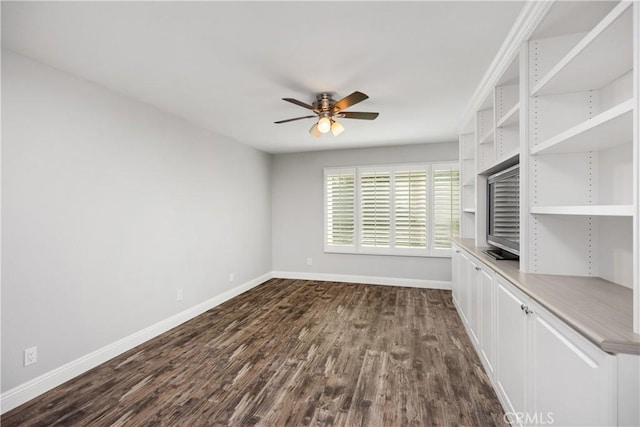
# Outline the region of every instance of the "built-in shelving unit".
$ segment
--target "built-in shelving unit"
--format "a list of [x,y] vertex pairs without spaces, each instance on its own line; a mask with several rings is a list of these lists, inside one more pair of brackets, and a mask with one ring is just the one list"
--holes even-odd
[[[467,238],[474,238],[477,246],[486,246],[486,177],[520,163],[520,270],[526,273],[600,277],[606,281],[634,289],[634,333],[640,333],[640,192],[640,160],[638,136],[640,125],[640,3],[631,1],[588,1],[530,4],[532,22],[518,49],[514,46],[509,53],[498,57],[493,69],[473,100],[463,128],[472,128],[475,138],[473,156],[461,157],[463,175],[467,177],[462,189],[475,204],[463,203],[462,210],[468,221],[475,220],[474,232],[461,235]],[[464,141],[470,153],[469,137]]]
[[[529,95],[528,134],[529,160],[527,197],[530,207],[527,234],[531,236],[524,266],[525,271],[533,273],[597,276],[628,287],[633,285],[633,239],[629,238],[633,233],[632,219],[637,209],[633,199],[633,118],[634,110],[633,65],[633,37],[632,2],[620,2],[611,5],[609,10],[593,6],[595,23],[590,23],[570,34],[561,26],[529,41]],[[589,3],[577,3],[576,11],[590,8]],[[552,7],[546,19],[557,19]]]
[[461,160],[461,226],[460,234],[464,238],[475,238],[475,223],[476,201],[476,170],[475,166],[476,158],[476,153],[475,134],[473,130],[464,133],[459,136],[459,156]]
[[[637,403],[640,392],[635,382],[627,378],[637,378],[640,357],[637,353],[640,331],[640,1],[579,1],[526,2],[522,12],[468,106],[461,129],[475,129],[475,160],[461,156],[462,174],[476,174],[472,185],[463,185],[463,192],[475,192],[474,207],[462,206],[462,215],[475,220],[474,233],[463,234],[468,240],[457,240],[452,260],[452,298],[506,413],[543,413],[553,407],[554,423],[594,425],[640,425]],[[519,163],[519,227],[514,226],[516,214],[499,218],[508,221],[510,242],[519,239],[519,262],[493,261],[483,251],[487,245],[487,178]],[[617,329],[625,336],[613,347],[600,346],[594,353],[569,336],[573,331],[589,337],[570,316],[591,320],[604,309],[611,311],[594,323],[608,332]],[[565,310],[555,330],[542,308],[529,305],[528,298],[538,301],[547,290],[555,294],[546,308],[559,315],[559,295],[567,296]],[[509,197],[510,203],[515,201],[515,179],[509,193],[494,191],[494,198]],[[595,375],[596,369],[605,369],[612,362],[609,379]],[[579,365],[585,369],[570,382],[565,380]],[[614,305],[604,300],[614,295],[625,295]],[[529,421],[514,420],[513,425],[524,427]],[[585,403],[591,411],[585,418]]]

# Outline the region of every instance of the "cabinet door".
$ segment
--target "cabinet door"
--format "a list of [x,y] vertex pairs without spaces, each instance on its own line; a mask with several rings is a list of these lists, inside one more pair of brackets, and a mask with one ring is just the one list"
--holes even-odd
[[459,283],[461,279],[460,268],[460,263],[461,251],[456,245],[452,245],[452,297],[455,303],[459,306]]
[[459,255],[460,255],[458,267],[459,267],[459,275],[460,279],[458,283],[458,293],[459,297],[457,301],[459,305],[459,309],[461,317],[464,323],[468,325],[468,319],[467,315],[468,311],[467,307],[468,295],[468,277],[467,273],[469,261],[468,257],[465,253],[461,251]]
[[531,352],[533,372],[532,396],[533,414],[539,418],[537,424],[542,423],[567,426],[600,425],[616,425],[615,383],[610,379],[615,378],[615,358],[599,349],[572,330],[555,317],[538,306],[533,304],[531,331],[532,337],[532,348]]
[[475,345],[479,348],[479,315],[478,317],[479,299],[478,273],[481,269],[478,263],[471,258],[470,257],[467,266],[467,287],[468,285],[467,294],[468,295],[467,302],[467,317],[470,333]]
[[495,310],[494,275],[492,270],[483,267],[477,273],[477,277],[480,303],[479,308],[479,333],[481,354],[486,371],[489,376],[493,378],[494,372],[494,350],[495,338],[494,333],[495,321]]
[[527,352],[527,332],[528,317],[521,307],[528,299],[512,285],[500,277],[496,278],[497,305],[496,310],[497,317],[496,322],[496,382],[508,417],[512,420],[514,425],[521,425],[527,410],[526,400],[526,393],[528,366],[526,358]]

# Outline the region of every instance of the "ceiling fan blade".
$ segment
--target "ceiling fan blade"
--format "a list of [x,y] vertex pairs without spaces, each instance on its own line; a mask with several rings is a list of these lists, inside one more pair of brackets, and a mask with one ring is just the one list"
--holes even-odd
[[344,98],[336,102],[333,107],[333,113],[338,111],[343,110],[351,106],[368,99],[368,95],[358,91],[356,91]]
[[315,118],[318,116],[314,115],[310,115],[310,116],[299,117],[295,118],[278,121],[274,122],[276,124],[286,123],[289,122],[304,119],[311,118]]
[[315,108],[311,105],[305,103],[301,101],[291,98],[282,98],[282,100],[289,102],[302,107],[305,108],[315,111]]
[[374,112],[341,112],[336,115],[342,118],[352,119],[373,120],[377,118],[379,114],[380,113]]

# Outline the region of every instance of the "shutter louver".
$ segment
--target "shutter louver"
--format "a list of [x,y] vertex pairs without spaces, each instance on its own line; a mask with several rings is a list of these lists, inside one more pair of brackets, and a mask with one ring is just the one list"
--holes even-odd
[[360,177],[361,202],[360,225],[361,232],[360,237],[360,245],[366,247],[390,247],[390,241],[391,224],[390,217],[390,192],[391,188],[390,183],[390,172],[382,172],[362,173]]
[[355,204],[355,173],[345,173],[343,174],[332,174],[327,176],[326,181],[326,192],[327,204],[326,208],[327,216],[327,244],[334,246],[354,246],[354,234],[355,226],[354,222]]
[[415,171],[406,171],[396,172],[394,176],[395,216],[395,247],[402,248],[416,248],[427,249],[427,174],[425,170],[417,170]]
[[459,171],[454,169],[442,169],[434,167],[433,172],[433,180],[432,184],[433,192],[433,249],[451,249],[451,239],[458,236],[459,232],[460,212],[459,214],[460,202],[460,183]]

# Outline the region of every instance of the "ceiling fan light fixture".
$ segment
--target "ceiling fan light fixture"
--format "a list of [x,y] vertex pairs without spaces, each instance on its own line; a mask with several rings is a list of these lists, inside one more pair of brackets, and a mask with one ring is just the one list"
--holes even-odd
[[344,130],[344,129],[343,125],[338,122],[334,120],[332,120],[331,127],[331,131],[334,137],[336,137],[341,134]]
[[317,124],[317,128],[319,132],[324,134],[325,133],[329,132],[331,129],[331,121],[328,117],[324,116],[318,120]]
[[314,123],[309,132],[309,133],[315,137],[319,137],[323,134],[318,130],[318,123]]
[[378,117],[379,113],[375,112],[364,112],[342,111],[369,98],[366,94],[356,91],[336,102],[332,98],[331,93],[321,93],[316,95],[316,100],[311,104],[306,103],[292,98],[281,98],[283,100],[312,111],[316,115],[311,115],[282,120],[276,121],[273,123],[278,124],[286,123],[311,118],[317,118],[317,123],[316,121],[308,132],[315,137],[319,137],[326,133],[331,132],[335,138],[345,130],[342,124],[336,121],[337,118],[342,119],[374,120]]

